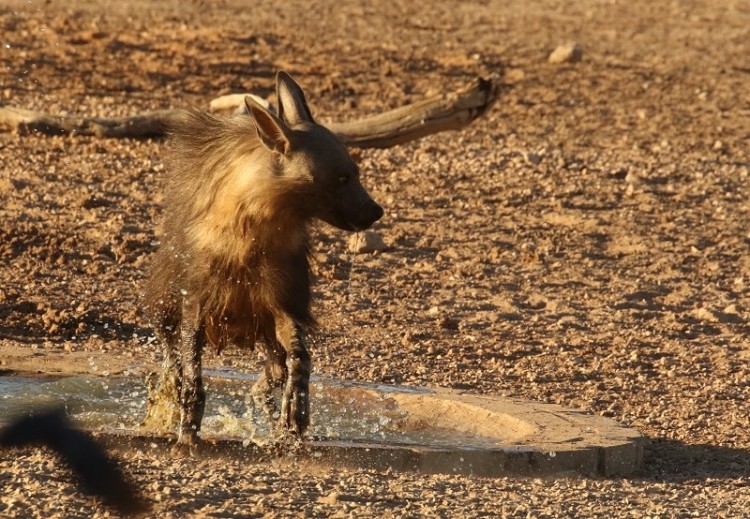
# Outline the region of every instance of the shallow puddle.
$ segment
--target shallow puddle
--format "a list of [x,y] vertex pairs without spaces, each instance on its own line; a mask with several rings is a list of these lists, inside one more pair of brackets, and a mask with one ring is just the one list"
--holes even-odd
[[[311,381],[311,426],[307,434],[308,459],[343,466],[473,475],[487,477],[512,475],[536,476],[569,473],[610,475],[632,473],[642,465],[643,451],[640,433],[604,417],[594,416],[553,405],[516,399],[458,392],[339,381],[314,377]],[[139,428],[146,411],[147,387],[144,379],[135,377],[57,376],[30,376],[18,373],[0,376],[0,423],[37,409],[64,406],[70,418],[85,428],[102,430],[100,437],[117,446],[126,444],[148,449],[171,442],[167,437]],[[205,371],[207,399],[202,432],[218,456],[245,456],[257,446],[278,443],[271,433],[269,416],[254,405],[250,390],[257,377],[228,370]]]
[[[490,448],[498,444],[498,439],[459,431],[425,420],[416,420],[399,403],[399,396],[425,394],[429,392],[400,387],[338,382],[314,377],[311,383],[311,426],[308,433],[313,438],[397,445],[415,445],[441,447]],[[139,378],[80,376],[57,377],[0,376],[0,422],[26,412],[30,409],[64,406],[69,416],[84,427],[136,430],[145,415],[147,391],[145,381]],[[256,377],[222,370],[206,372],[207,403],[202,432],[215,436],[245,440],[262,444],[270,438],[270,420],[263,410],[256,409],[250,395],[250,389]]]

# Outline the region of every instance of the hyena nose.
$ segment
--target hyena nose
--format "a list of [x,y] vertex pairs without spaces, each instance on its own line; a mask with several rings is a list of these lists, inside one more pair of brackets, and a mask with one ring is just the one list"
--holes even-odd
[[381,219],[384,214],[384,210],[383,209],[380,205],[373,201],[372,203],[371,214],[372,221],[373,223]]

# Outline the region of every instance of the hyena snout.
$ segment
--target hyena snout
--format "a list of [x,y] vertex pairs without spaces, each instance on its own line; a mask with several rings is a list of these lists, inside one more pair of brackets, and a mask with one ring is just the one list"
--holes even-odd
[[357,205],[356,210],[349,211],[346,220],[350,227],[350,230],[357,231],[361,231],[370,228],[376,222],[382,218],[384,211],[382,207],[368,196],[367,198]]
[[362,211],[365,215],[365,219],[363,221],[365,229],[370,227],[376,222],[381,219],[384,214],[383,208],[373,200],[371,198],[366,204],[366,208]]

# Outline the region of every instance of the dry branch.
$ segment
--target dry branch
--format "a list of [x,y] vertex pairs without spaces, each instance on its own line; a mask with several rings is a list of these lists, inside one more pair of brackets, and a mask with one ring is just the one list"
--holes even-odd
[[448,130],[459,130],[486,112],[498,95],[499,85],[495,81],[478,78],[469,85],[457,91],[444,95],[440,95],[368,118],[344,123],[331,123],[327,125],[346,145],[363,148],[374,147],[380,148],[394,146],[432,134]]
[[[371,117],[344,123],[333,122],[326,125],[349,146],[364,148],[371,147],[390,147],[442,131],[461,129],[483,114],[492,104],[497,97],[499,88],[496,81],[478,78],[467,86],[457,91],[437,96]],[[116,138],[162,138],[171,122],[180,118],[184,111],[180,109],[160,110],[129,117],[113,118],[94,118],[82,116],[59,116],[7,106],[0,106],[0,128],[15,130],[20,134],[37,133],[48,135],[72,134]],[[211,104],[213,109],[217,106],[236,106],[237,100],[243,98],[245,94],[235,94],[214,100]]]
[[115,118],[96,118],[72,115],[55,115],[2,105],[0,109],[0,127],[11,130],[15,129],[20,134],[38,133],[46,135],[62,135],[66,134],[89,135],[100,137],[121,138],[154,138],[163,137],[170,122],[178,119],[184,111],[179,109],[170,109],[154,111],[134,116]]

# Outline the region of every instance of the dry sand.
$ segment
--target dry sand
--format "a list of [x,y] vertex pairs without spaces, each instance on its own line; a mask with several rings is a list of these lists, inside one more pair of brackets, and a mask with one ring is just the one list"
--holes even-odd
[[[480,393],[520,396],[608,416],[639,429],[648,439],[643,472],[628,478],[489,479],[301,467],[291,459],[274,464],[156,459],[134,451],[123,456],[123,468],[152,501],[154,517],[210,516],[677,517],[742,517],[749,513],[750,275],[750,3],[746,1],[495,1],[412,3],[385,1],[366,8],[352,1],[83,1],[5,1],[0,8],[0,101],[27,108],[105,116],[128,115],[154,108],[202,106],[217,95],[246,90],[269,96],[276,69],[288,70],[303,86],[320,121],[359,118],[462,85],[477,75],[501,74],[506,85],[495,108],[466,131],[436,135],[399,148],[361,151],[362,179],[387,212],[376,228],[389,248],[374,254],[349,254],[345,234],[322,225],[315,230],[316,313],[323,327],[311,346],[315,373],[346,379],[466,389]],[[163,175],[162,142],[4,134],[0,134],[0,368],[109,372],[149,370],[160,355],[139,312],[138,287],[156,245]],[[67,473],[46,451],[0,452],[0,514],[10,517],[105,517],[111,512],[77,493]],[[583,52],[581,62],[553,64],[546,59],[558,45],[577,41]],[[256,358],[231,351],[208,363],[257,370]]]

